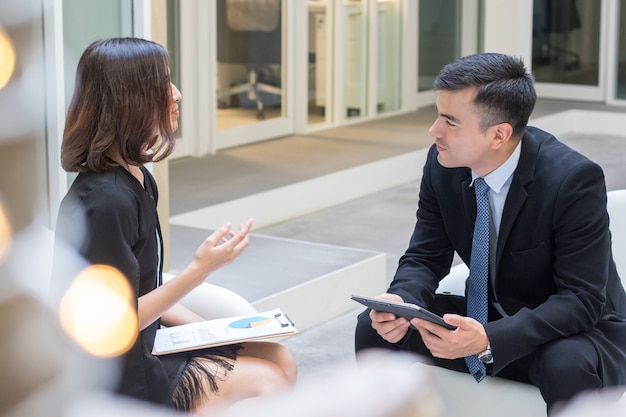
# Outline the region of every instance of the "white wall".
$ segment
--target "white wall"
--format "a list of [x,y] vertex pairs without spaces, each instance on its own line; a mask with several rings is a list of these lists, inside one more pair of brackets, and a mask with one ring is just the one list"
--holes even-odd
[[527,64],[531,61],[532,39],[532,30],[533,4],[532,0],[484,0],[485,9],[484,24],[484,51],[506,53],[521,56]]

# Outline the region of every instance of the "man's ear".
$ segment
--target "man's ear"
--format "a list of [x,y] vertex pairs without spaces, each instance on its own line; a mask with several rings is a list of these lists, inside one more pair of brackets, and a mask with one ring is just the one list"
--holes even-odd
[[493,129],[493,143],[494,149],[498,149],[507,143],[511,138],[513,133],[513,129],[512,125],[507,122],[503,122],[490,128]]

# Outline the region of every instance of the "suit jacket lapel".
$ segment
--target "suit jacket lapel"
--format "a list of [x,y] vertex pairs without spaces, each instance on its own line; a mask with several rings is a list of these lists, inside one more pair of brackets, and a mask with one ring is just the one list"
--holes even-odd
[[[468,208],[464,210],[466,218],[466,223],[471,237],[474,226],[476,215],[476,198],[474,188],[470,187],[471,179],[471,173],[469,169],[467,169],[468,175],[466,179],[460,182],[459,186],[461,187],[461,193],[463,201],[463,207]],[[469,253],[468,255],[468,263],[469,261]]]
[[498,268],[504,246],[509,237],[512,228],[520,211],[528,197],[526,186],[533,180],[535,171],[535,166],[539,149],[539,144],[531,131],[526,133],[522,140],[522,145],[519,163],[514,173],[511,185],[506,200],[502,216],[498,239],[496,254],[496,268]]

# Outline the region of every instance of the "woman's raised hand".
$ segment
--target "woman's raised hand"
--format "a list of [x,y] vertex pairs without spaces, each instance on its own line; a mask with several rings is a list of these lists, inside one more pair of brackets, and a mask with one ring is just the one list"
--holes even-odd
[[138,307],[141,330],[161,316],[168,323],[181,324],[188,319],[181,319],[177,312],[175,317],[172,308],[187,294],[203,282],[210,273],[234,260],[248,245],[248,236],[253,222],[250,218],[245,224],[240,225],[238,232],[232,231],[229,223],[221,227],[205,239],[196,251],[190,264],[182,271],[178,275],[156,289],[140,297]]
[[194,257],[189,267],[197,270],[201,275],[205,276],[217,269],[233,261],[249,244],[249,232],[253,223],[253,219],[249,219],[245,224],[241,224],[237,232],[233,231],[230,223],[225,224],[205,239],[195,252]]

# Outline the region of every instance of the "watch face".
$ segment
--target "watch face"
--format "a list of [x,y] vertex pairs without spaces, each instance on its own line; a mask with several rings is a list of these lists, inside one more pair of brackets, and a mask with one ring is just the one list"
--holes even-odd
[[480,361],[484,363],[488,363],[492,361],[493,357],[491,353],[485,353],[483,354],[482,354],[478,357]]

